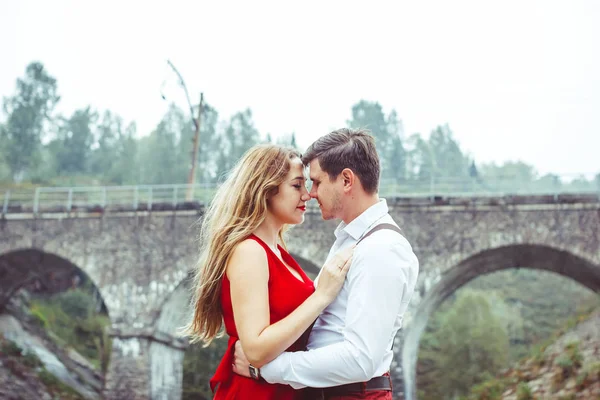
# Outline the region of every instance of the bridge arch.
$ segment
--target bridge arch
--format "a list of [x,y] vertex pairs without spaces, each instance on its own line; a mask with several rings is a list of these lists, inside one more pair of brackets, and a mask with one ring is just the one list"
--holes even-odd
[[413,318],[404,337],[402,352],[402,366],[406,399],[411,400],[416,399],[416,371],[419,343],[429,319],[441,303],[461,287],[479,276],[506,269],[517,268],[539,269],[553,272],[572,279],[595,292],[600,292],[600,265],[566,251],[543,245],[527,244],[518,244],[499,247],[482,251],[465,259],[442,274],[438,282],[427,292],[415,311]]
[[33,285],[41,290],[45,289],[49,293],[54,294],[78,286],[83,282],[90,281],[94,289],[94,295],[100,303],[100,309],[110,317],[110,315],[98,284],[85,270],[66,258],[56,254],[35,248],[22,248],[17,250],[13,250],[0,255],[0,311],[17,291],[26,286]]

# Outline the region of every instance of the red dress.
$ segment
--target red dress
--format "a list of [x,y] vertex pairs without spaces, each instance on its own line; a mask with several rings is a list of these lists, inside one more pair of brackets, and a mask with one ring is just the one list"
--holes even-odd
[[[234,320],[230,291],[230,283],[226,275],[222,281],[221,302],[226,332],[229,336],[228,347],[214,375],[210,381],[211,388],[214,392],[215,385],[219,385],[214,399],[241,399],[264,400],[270,399],[295,400],[301,398],[301,391],[296,391],[290,385],[270,384],[262,380],[258,381],[235,374],[232,369],[234,350],[234,345],[238,337]],[[277,246],[284,261],[301,275],[302,281],[295,277],[268,246],[254,234],[248,238],[253,239],[263,247],[267,254],[269,273],[268,290],[270,314],[270,324],[274,324],[288,315],[307,299],[314,291],[314,284],[297,263],[281,246]],[[309,330],[307,330],[287,351],[299,351],[304,350],[307,342]]]

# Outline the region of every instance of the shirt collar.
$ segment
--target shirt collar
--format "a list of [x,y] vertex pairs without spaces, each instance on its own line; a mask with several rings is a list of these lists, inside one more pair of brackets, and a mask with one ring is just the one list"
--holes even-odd
[[377,203],[371,206],[348,224],[346,224],[342,221],[338,226],[334,232],[337,239],[343,232],[350,236],[355,240],[357,240],[376,222],[388,213],[388,207],[385,199],[380,199]]

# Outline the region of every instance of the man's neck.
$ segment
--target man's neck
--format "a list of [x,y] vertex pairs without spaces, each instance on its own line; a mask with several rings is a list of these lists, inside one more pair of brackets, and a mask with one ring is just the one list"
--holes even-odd
[[350,223],[368,209],[379,202],[380,200],[377,193],[372,195],[360,196],[355,196],[349,200],[342,219],[347,226]]

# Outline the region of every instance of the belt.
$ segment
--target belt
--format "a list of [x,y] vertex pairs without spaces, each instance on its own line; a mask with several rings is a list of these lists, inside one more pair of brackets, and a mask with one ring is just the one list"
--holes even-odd
[[354,383],[320,389],[314,388],[310,388],[306,389],[306,399],[326,399],[331,396],[338,396],[353,393],[360,393],[364,391],[392,391],[392,385],[390,375],[385,375],[383,376],[375,377],[366,382]]

